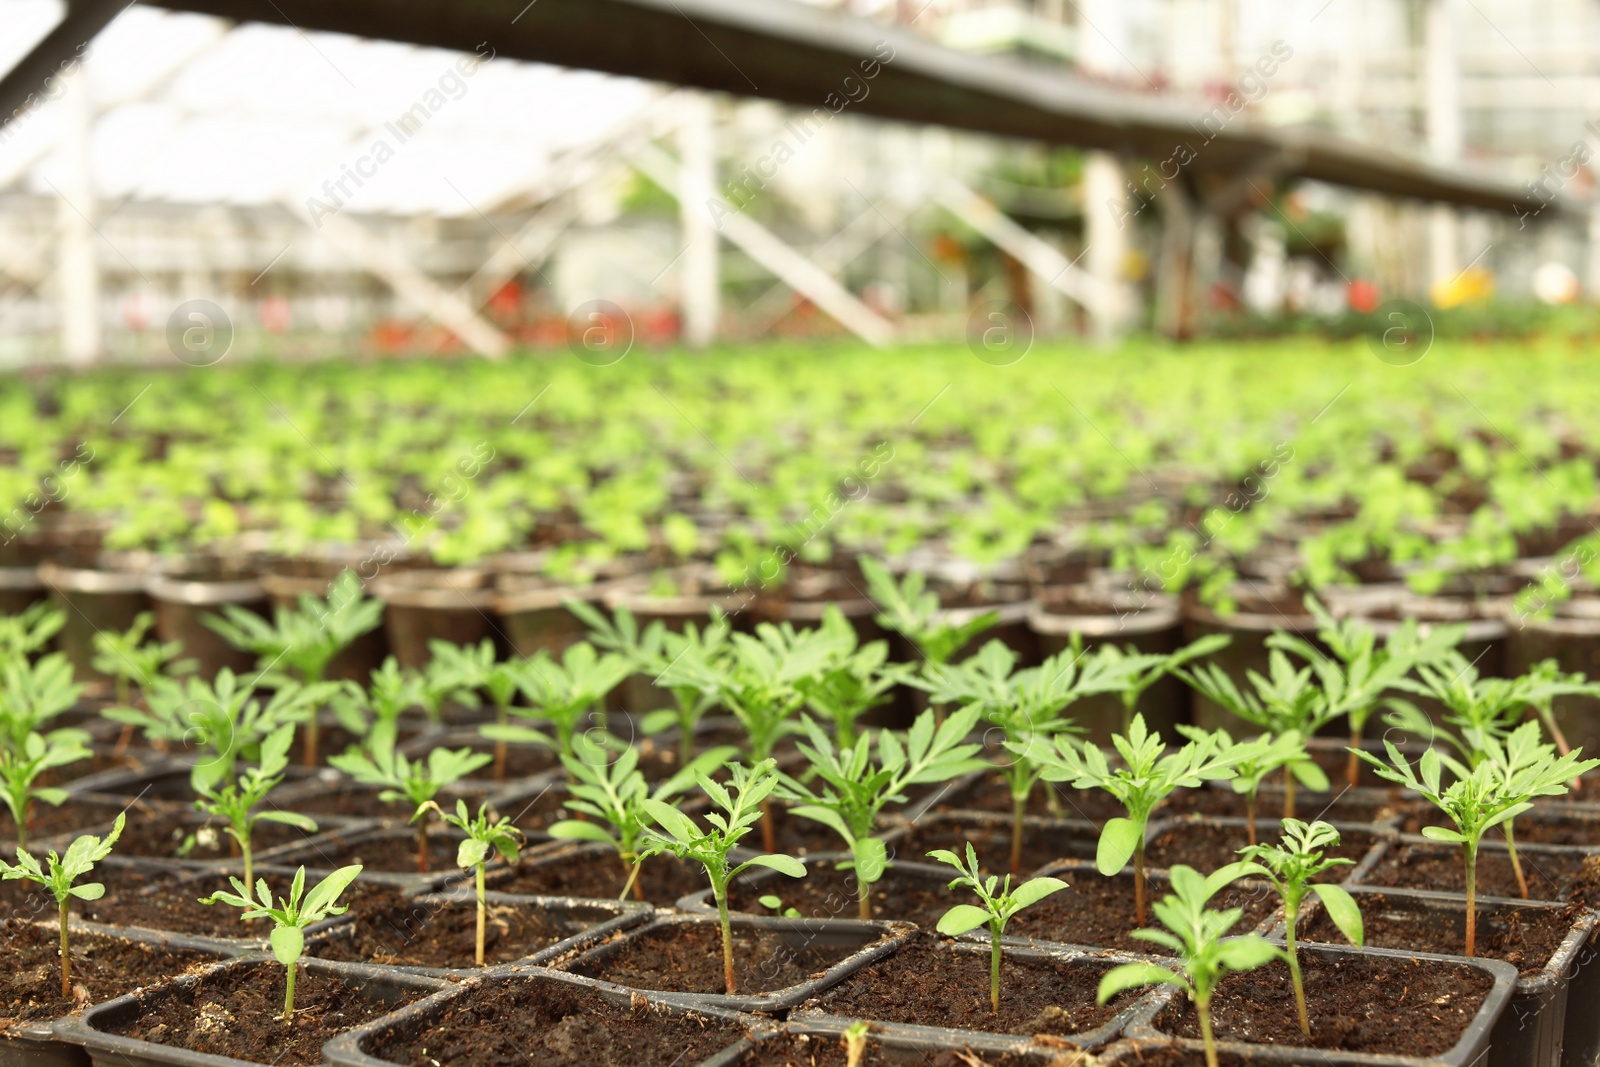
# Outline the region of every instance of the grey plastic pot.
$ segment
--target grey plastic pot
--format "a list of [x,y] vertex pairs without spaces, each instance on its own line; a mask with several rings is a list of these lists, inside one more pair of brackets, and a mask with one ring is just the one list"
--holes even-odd
[[[58,1039],[56,1029],[61,1019],[15,1025],[0,1030],[0,1062],[18,1067],[85,1067],[91,1060],[79,1046]],[[160,946],[215,959],[226,958],[237,953],[237,949],[183,936],[152,931],[110,926],[73,920],[69,928],[72,935],[91,934],[133,942]],[[54,931],[57,927],[55,921],[41,921],[39,925]]]
[[544,651],[559,657],[568,647],[585,638],[588,629],[565,605],[569,599],[594,604],[602,599],[613,583],[603,582],[582,586],[562,584],[539,575],[502,572],[495,575],[493,609],[503,622],[505,640],[515,656],[526,657]]
[[102,631],[120,633],[130,628],[138,614],[151,608],[146,590],[147,576],[144,572],[67,567],[47,561],[39,567],[39,579],[49,588],[52,600],[65,616],[65,622],[56,639],[57,644],[70,660],[79,679],[109,683],[110,679],[93,669],[94,635]]
[[[896,860],[884,876],[924,883],[931,889],[946,891],[953,875],[951,868],[924,863]],[[782,899],[784,884],[794,881],[779,872],[764,868],[752,868],[734,879],[753,890],[772,888]],[[801,920],[809,923],[828,922],[859,923],[857,897],[840,898],[836,911],[830,906],[830,914],[803,916]],[[679,910],[694,914],[716,915],[716,907],[710,888],[680,898],[675,905]],[[802,860],[808,867],[830,867],[837,862],[850,859],[848,852],[813,853]],[[910,921],[901,916],[875,916],[873,920],[896,921]],[[951,904],[961,901],[952,894]],[[740,915],[752,913],[734,912]]]
[[496,634],[498,628],[493,618],[495,595],[487,586],[489,575],[483,570],[465,568],[444,570],[418,569],[385,574],[373,581],[370,592],[385,603],[384,628],[389,646],[402,668],[425,669],[433,657],[428,644],[437,639],[466,647]]
[[204,623],[207,617],[222,615],[223,606],[232,605],[266,616],[271,605],[260,581],[253,577],[172,574],[153,576],[148,583],[148,594],[155,608],[157,636],[163,641],[182,641],[185,658],[195,659],[199,676],[209,681],[225,666],[240,674],[253,670],[257,660],[255,654],[237,649]]
[[[1591,1011],[1568,1012],[1570,993],[1594,955],[1590,942],[1600,922],[1600,914],[1585,910],[1574,919],[1556,952],[1536,974],[1518,977],[1510,1003],[1494,1029],[1487,1067],[1557,1067],[1563,1060],[1563,1049],[1569,1039],[1580,1045],[1592,1046],[1600,1042],[1600,1016]],[[1366,915],[1387,901],[1430,914],[1440,926],[1464,927],[1465,900],[1450,894],[1354,886],[1349,890]],[[1496,901],[1478,912],[1480,931],[1491,913],[1544,912],[1560,916],[1566,914],[1565,904],[1518,901]],[[1312,898],[1301,923],[1320,909]],[[1593,1063],[1593,1056],[1578,1062]]]
[[0,566],[0,614],[11,615],[19,614],[35,603],[46,599],[49,590],[39,578],[37,566]]
[[[1517,852],[1527,877],[1530,899],[1539,902],[1564,901],[1565,897],[1554,887],[1537,876],[1539,858],[1549,861],[1560,860],[1570,864],[1581,864],[1584,858],[1596,853],[1594,847],[1524,844],[1518,843]],[[1382,844],[1378,858],[1358,875],[1347,880],[1346,886],[1360,885],[1384,888],[1419,889],[1415,886],[1388,886],[1376,880],[1394,850],[1405,848],[1422,849],[1460,860],[1460,847],[1433,842],[1419,834],[1400,834]],[[1479,865],[1487,856],[1506,857],[1508,852],[1504,841],[1483,840],[1478,849]],[[1517,898],[1491,896],[1480,887],[1477,894],[1480,901],[1512,900]],[[1449,895],[1464,897],[1464,892],[1449,891]]]
[[[58,1021],[54,1029],[57,1039],[83,1048],[94,1067],[260,1067],[248,1061],[198,1052],[123,1036],[116,1031],[127,1028],[154,1003],[198,987],[208,976],[233,968],[283,968],[274,959],[263,957],[248,957],[223,962],[200,972],[184,975],[162,984],[100,1004],[77,1016]],[[383,968],[304,958],[299,963],[303,973],[323,973],[342,979],[353,996],[370,1004],[397,1008],[411,996],[432,994],[445,985],[439,980]]]
[[[965,1051],[973,1046],[964,1043],[953,1046],[943,1040],[926,1038],[906,1027],[869,1021],[866,1043],[869,1055],[875,1051],[881,1061],[893,1067],[927,1067],[931,1054],[952,1051]],[[1037,1064],[1041,1067],[1071,1067],[1074,1063],[1068,1041],[1035,1038],[1030,1044],[1004,1050],[1008,1063]],[[779,1028],[782,1034],[814,1039],[835,1046],[842,1042],[845,1034],[856,1021],[818,1015],[814,1016],[793,1016]],[[948,1031],[964,1034],[970,1031]],[[1097,1057],[1093,1063],[1104,1062]]]
[[681,1067],[732,1067],[752,1045],[752,1037],[759,1039],[761,1027],[773,1025],[733,1011],[705,1005],[688,1006],[666,998],[644,997],[632,990],[570,974],[538,968],[508,967],[498,968],[409,1005],[365,1025],[343,1033],[324,1045],[323,1060],[326,1067],[397,1067],[392,1061],[381,1059],[367,1051],[377,1040],[396,1034],[415,1034],[425,1030],[480,991],[508,984],[547,984],[565,986],[591,992],[610,1006],[627,1013],[649,1012],[665,1020],[681,1020],[692,1026],[700,1020],[712,1019],[756,1029],[756,1033],[698,1061],[684,1061]]
[[[1468,959],[1432,954],[1318,945],[1301,947],[1302,956],[1386,957],[1410,961],[1434,961],[1448,966],[1470,967],[1487,973],[1494,982],[1477,1012],[1455,1044],[1443,1054],[1432,1057],[1413,1057],[1399,1056],[1362,1061],[1421,1067],[1464,1067],[1482,1064],[1490,1048],[1491,1034],[1513,997],[1518,975],[1515,966],[1498,960]],[[1174,1036],[1157,1029],[1157,1016],[1177,997],[1186,995],[1183,991],[1167,987],[1158,987],[1143,1000],[1126,1027],[1126,1036],[1136,1039],[1172,1040]],[[1278,1046],[1299,1055],[1298,1063],[1322,1062],[1322,1050],[1291,1046]],[[1218,1040],[1219,1051],[1233,1052],[1269,1046],[1229,1041],[1224,1037]]]
[[[1037,1041],[1034,1035],[952,1028],[871,1020],[872,1033],[923,1043],[930,1047],[1000,1054],[1025,1051]],[[1145,960],[1133,954],[1002,945],[1002,981],[1006,959],[1056,962],[1060,964],[1090,966],[1103,970],[1109,965]],[[831,1029],[847,1026],[861,1016],[850,1014],[835,1014],[829,1009],[843,990],[813,998],[789,1016],[792,1021],[805,1026],[824,1026]],[[1135,1016],[1143,1001],[1139,998],[1101,1027],[1065,1038],[1087,1052],[1105,1046],[1115,1039]],[[981,941],[937,941],[940,951],[957,955],[976,956],[987,962],[990,957],[990,945],[986,935]]]
[[[914,934],[917,928],[907,923],[790,919],[741,915],[732,918],[732,929],[775,934],[787,948],[800,949],[811,947],[848,949],[850,953],[817,976],[791,986],[756,994],[695,993],[666,989],[645,989],[646,993],[687,1004],[766,1014],[786,1011],[833,986],[863,966],[891,952]],[[676,928],[691,926],[718,928],[716,915],[662,915],[560,965],[560,969],[604,981],[607,964],[631,941]]]
[[[1292,1067],[1400,1067],[1431,1067],[1438,1062],[1404,1057],[1391,1057],[1277,1046],[1219,1043],[1219,1060],[1223,1067],[1252,1067],[1256,1064]],[[1161,1063],[1166,1067],[1168,1057],[1177,1054],[1183,1067],[1205,1067],[1204,1046],[1200,1040],[1169,1038],[1124,1038],[1098,1053],[1095,1059],[1095,1067],[1147,1067],[1152,1063]]]
[[[619,932],[641,924],[653,916],[655,910],[642,902],[589,900],[576,898],[485,892],[485,903],[540,910],[547,915],[556,915],[570,934],[553,943],[513,962],[531,965],[544,965],[571,955]],[[411,896],[416,908],[412,917],[424,926],[432,913],[442,909],[475,909],[476,891],[463,885],[447,892],[421,893]],[[463,966],[447,968],[388,963],[383,966],[408,973],[459,978],[484,973],[486,969],[469,965],[470,959]],[[310,950],[312,954],[325,953],[354,932],[354,921],[332,928],[318,945]]]

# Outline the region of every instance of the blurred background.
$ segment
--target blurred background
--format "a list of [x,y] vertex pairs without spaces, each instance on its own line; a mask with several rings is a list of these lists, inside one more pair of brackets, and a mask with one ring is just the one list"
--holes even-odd
[[1041,337],[1203,336],[1372,330],[1396,322],[1475,334],[1592,328],[1588,304],[1600,290],[1600,231],[1590,210],[1600,138],[1600,7],[1577,0],[1186,0],[671,0],[283,3],[266,0],[176,0],[172,5],[0,0],[0,185],[0,360],[11,363],[169,358],[170,330],[186,328],[198,300],[223,311],[238,351],[416,353],[566,347],[575,328],[623,331],[642,347],[782,337],[854,337],[873,344],[960,339],[997,323]]

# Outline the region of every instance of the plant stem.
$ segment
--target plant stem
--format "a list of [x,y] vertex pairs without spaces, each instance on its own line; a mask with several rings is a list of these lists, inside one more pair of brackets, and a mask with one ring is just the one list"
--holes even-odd
[[638,880],[643,860],[642,858],[635,856],[630,863],[628,857],[623,857],[624,865],[629,868],[629,873],[618,899],[626,899],[631,888],[638,900],[643,900],[642,884]]
[[1137,926],[1142,927],[1146,925],[1146,898],[1145,851],[1142,834],[1141,839],[1136,847],[1134,855],[1134,874]]
[[1202,1000],[1197,998],[1195,1002],[1197,1016],[1204,1044],[1207,1067],[1218,1067],[1218,1060],[1209,1007],[1210,1001],[1208,997]]
[[1000,991],[1001,936],[999,928],[991,927],[991,1013],[999,1014]]
[[423,874],[428,873],[428,839],[426,821],[426,815],[418,819],[416,832],[417,844],[417,872]]
[[777,852],[775,830],[775,821],[771,804],[770,798],[765,798],[760,802],[761,816],[761,826],[764,850],[767,854]]
[[725,985],[725,992],[729,995],[735,994],[735,984],[730,914],[727,899],[727,889],[726,882],[713,881],[713,894],[717,905],[722,939]]
[[694,754],[694,723],[689,719],[680,717],[679,740],[679,767],[686,766],[692,761]]
[[1285,787],[1284,810],[1284,818],[1295,819],[1295,781],[1291,767],[1285,765],[1284,772]]
[[1247,817],[1247,824],[1248,844],[1254,847],[1257,843],[1256,810],[1256,804],[1257,798],[1255,792],[1245,793],[1245,802]]
[[1472,958],[1475,954],[1476,902],[1475,898],[1476,886],[1475,882],[1476,846],[1474,842],[1463,843],[1465,870],[1466,905],[1465,927],[1465,956]]
[[1525,900],[1529,899],[1529,891],[1522,866],[1520,862],[1515,842],[1513,826],[1513,820],[1508,820],[1503,824],[1504,830],[1504,836],[1507,844],[1510,861],[1517,880],[1521,898]]
[[1286,950],[1295,994],[1301,1029],[1308,1038],[1312,1034],[1308,1016],[1302,975],[1296,945],[1296,931],[1297,909],[1286,910]]
[[1347,754],[1346,777],[1348,785],[1352,788],[1359,787],[1360,771],[1362,761],[1355,750],[1360,748],[1363,734],[1361,728],[1353,726],[1351,732],[1349,740],[1349,747],[1353,750]]
[[308,767],[315,767],[318,761],[319,731],[318,712],[314,709],[304,725],[303,738],[303,764]]
[[859,869],[854,873],[858,883],[858,916],[861,921],[871,921],[871,904],[870,895],[872,884],[861,877]]
[[1014,874],[1021,874],[1021,865],[1024,821],[1027,799],[1025,795],[1019,798],[1014,796],[1014,806],[1010,855],[1010,871]]
[[61,990],[63,999],[71,999],[71,969],[68,930],[68,909],[70,897],[63,896],[59,902],[60,948],[61,970]]
[[[494,751],[494,776],[496,780],[504,781],[506,775],[508,752],[508,745],[504,738],[496,739]],[[502,726],[508,724],[508,709],[504,706],[497,706],[496,713],[497,723]]]
[[295,987],[297,974],[298,960],[289,964],[287,968],[285,1008],[283,1018],[285,1022],[292,1021]]
[[475,868],[477,905],[476,922],[475,964],[481,967],[485,964],[486,906],[485,879],[485,864],[479,863]]
[[237,838],[235,842],[239,846],[242,857],[244,876],[243,880],[246,887],[254,886],[253,873],[253,855],[250,843],[250,835],[248,827],[241,840]]

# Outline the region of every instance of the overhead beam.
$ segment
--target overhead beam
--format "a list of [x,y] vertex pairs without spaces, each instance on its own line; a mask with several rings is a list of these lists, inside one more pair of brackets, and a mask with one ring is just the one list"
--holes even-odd
[[[909,217],[916,210],[916,205],[889,199],[883,206],[872,205],[825,241],[810,251],[809,258],[819,268],[835,276],[848,264],[859,257]],[[747,306],[745,313],[757,321],[758,329],[766,329],[788,313],[788,294],[792,291],[780,281]]]
[[1107,298],[1101,281],[1076,266],[1054,247],[1028,231],[1004,214],[990,201],[954,179],[944,179],[935,188],[936,201],[1048,284],[1093,314],[1100,313]]
[[126,7],[131,6],[131,0],[69,0],[64,17],[33,49],[0,78],[0,126],[12,121],[43,98],[51,79],[69,76],[76,71],[75,63],[86,53],[89,42]]

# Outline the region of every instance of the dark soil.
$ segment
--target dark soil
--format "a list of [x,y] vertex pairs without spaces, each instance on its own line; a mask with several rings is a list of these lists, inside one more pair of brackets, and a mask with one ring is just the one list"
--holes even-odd
[[[845,850],[846,846],[843,839],[836,831],[817,821],[790,815],[780,806],[775,806],[772,813],[775,836],[775,846],[772,851],[797,856],[820,852],[836,852]],[[762,827],[759,823],[742,841],[745,846],[766,851]]]
[[337,978],[301,968],[296,985],[294,1019],[287,1023],[282,1019],[286,972],[277,962],[266,961],[210,974],[191,987],[157,999],[122,1033],[127,1037],[214,1055],[227,1056],[265,1064],[296,1065],[321,1064],[321,1046],[337,1034],[368,1022],[426,994],[411,990],[397,1003],[385,1003],[377,995],[366,996]]
[[[1372,885],[1457,893],[1465,893],[1464,861],[1459,846],[1401,843],[1393,845],[1363,882]],[[1576,891],[1600,886],[1600,871],[1584,872],[1582,854],[1531,854],[1526,850],[1518,850],[1532,900],[1563,901]],[[1481,897],[1519,898],[1520,892],[1506,851],[1484,848],[1479,851],[1476,867],[1476,892]]]
[[[509,893],[554,895],[596,899],[617,899],[626,882],[628,870],[615,855],[602,855],[597,852],[582,852],[577,859],[556,858],[524,863],[489,880],[489,889]],[[645,861],[636,885],[643,893],[643,899],[660,906],[670,906],[683,896],[710,888],[702,867],[662,854]]]
[[[755,885],[741,877],[730,890],[730,907],[736,911],[767,915],[777,914],[759,902],[759,896],[771,894],[779,897],[784,909],[795,908],[806,918],[855,919],[859,917],[858,884],[853,871],[839,871],[830,863],[812,864],[805,879],[793,879],[780,875],[773,878],[763,878]],[[872,918],[910,921],[931,927],[953,905],[964,901],[966,897],[948,889],[949,878],[932,878],[909,875],[891,866],[871,891]]]
[[[937,816],[936,822],[915,824],[901,840],[890,843],[891,854],[914,862],[936,862],[927,858],[927,852],[936,849],[949,850],[964,858],[966,843],[973,843],[983,870],[1001,874],[1008,873],[1012,831],[1009,822],[996,823],[962,817],[960,813]],[[1093,827],[1024,823],[1020,873],[1027,873],[1059,859],[1093,859],[1097,845],[1097,835]]]
[[[633,988],[665,991],[720,994],[725,992],[721,934],[715,922],[660,927],[630,936],[603,958],[586,960],[568,967],[571,971]],[[781,990],[813,979],[860,949],[853,947],[828,947],[817,944],[815,934],[799,931],[793,945],[775,933],[735,926],[732,931],[736,992],[744,996]]]
[[[1375,801],[1370,793],[1354,794],[1342,793],[1337,786],[1334,792],[1320,794],[1297,789],[1296,816],[1303,821],[1318,819],[1356,823],[1369,823],[1391,818],[1399,811],[1410,806],[1398,798],[1391,801]],[[1206,788],[1180,792],[1171,797],[1156,813],[1155,818],[1171,815],[1196,814],[1212,816],[1247,817],[1244,797],[1225,788]],[[1272,828],[1284,816],[1282,792],[1263,789],[1257,803],[1258,826]]]
[[[1153,954],[1170,954],[1163,946],[1129,936],[1133,930],[1156,923],[1152,912],[1143,925],[1136,921],[1133,876],[1127,871],[1107,879],[1092,869],[1057,873],[1070,885],[1017,914],[1005,928],[1008,936]],[[1278,899],[1268,887],[1237,883],[1222,890],[1209,906],[1215,909],[1242,907],[1244,915],[1231,932],[1242,935],[1258,925],[1278,908]],[[1169,891],[1165,881],[1151,880],[1146,901],[1158,900]]]
[[1002,955],[1000,1013],[991,1012],[989,949],[979,945],[976,951],[960,951],[933,935],[925,933],[888,958],[870,964],[820,999],[820,1006],[831,1015],[889,1022],[1027,1035],[1040,1034],[1069,1035],[1101,1028],[1141,995],[1138,991],[1125,993],[1103,1007],[1095,1004],[1099,979],[1114,964],[1075,960],[1017,958],[1008,952]]
[[7,953],[5,976],[0,985],[0,1026],[53,1019],[89,1004],[98,1003],[176,975],[211,958],[198,953],[161,948],[91,934],[75,933],[70,940],[74,1000],[61,999],[58,930],[11,918],[1,926]]
[[[1127,1067],[1207,1067],[1203,1049],[1199,1046],[1189,1049],[1159,1044],[1152,1044],[1123,1054],[1118,1063]],[[1260,1061],[1219,1050],[1218,1057],[1218,1067],[1260,1067]]]
[[[1152,867],[1165,868],[1181,864],[1209,873],[1239,858],[1236,851],[1249,845],[1247,827],[1201,822],[1185,822],[1180,826],[1163,831],[1147,843],[1147,861]],[[1324,850],[1325,856],[1359,862],[1379,840],[1376,834],[1348,829],[1342,831],[1339,846]],[[1277,825],[1264,821],[1257,824],[1258,841],[1269,843],[1277,839]],[[1317,879],[1324,881],[1342,881],[1352,867],[1340,866],[1326,872]]]
[[[472,902],[448,903],[410,898],[389,890],[373,888],[350,909],[354,920],[332,932],[324,944],[313,949],[313,954],[328,959],[391,965],[468,968],[475,965],[476,904]],[[569,916],[557,916],[537,908],[490,903],[486,911],[485,962],[490,965],[521,959],[582,930],[588,924]]]
[[[54,835],[108,828],[123,807],[120,803],[70,799],[58,807],[35,802],[30,813],[28,835],[31,852],[33,844]],[[0,805],[0,842],[4,843],[5,855],[11,856],[16,838],[16,826],[8,808]],[[130,809],[129,820],[137,818],[136,812]]]
[[[106,885],[106,895],[98,901],[73,900],[72,916],[90,921],[135,926],[177,933],[232,938],[264,938],[268,931],[258,923],[244,923],[239,910],[222,904],[202,905],[198,898],[230,887],[224,875],[180,882],[171,871],[142,872],[131,868],[98,866],[89,878]],[[287,890],[287,879],[269,878],[275,890]]]
[[[273,861],[279,864],[296,866],[302,864],[311,869],[331,869],[353,864],[362,864],[366,872],[417,873],[417,845],[413,828],[387,833],[352,844],[336,837],[295,853],[292,858]],[[429,859],[426,874],[446,874],[456,872],[457,840],[452,836],[433,834],[429,836]]]
[[[1105,791],[1097,789],[1078,790],[1061,783],[1040,782],[1033,787],[1024,814],[1042,817],[1098,821],[1126,814],[1121,805]],[[1009,816],[1014,813],[1014,804],[1008,784],[997,775],[987,775],[967,790],[953,791],[934,809],[939,811],[960,809],[996,812]]]
[[552,785],[544,790],[524,797],[517,798],[503,805],[501,814],[512,819],[514,825],[526,832],[541,832],[557,821],[574,818],[574,814],[562,807],[569,798],[564,786]]
[[[1253,971],[1228,975],[1220,984],[1211,1004],[1213,1024],[1218,1039],[1397,1056],[1437,1056],[1449,1050],[1459,1039],[1494,984],[1485,972],[1435,961],[1359,955],[1327,959],[1302,952],[1302,967],[1313,1033],[1309,1039],[1300,1030],[1288,968],[1284,963],[1273,963]],[[1180,996],[1154,1020],[1160,1031],[1188,1038],[1199,1038],[1198,1024],[1188,997]]]
[[[839,1037],[789,1033],[785,1032],[760,1043],[737,1060],[738,1067],[846,1067],[848,1061],[843,1041]],[[1027,1067],[1041,1063],[1038,1058],[1021,1055],[985,1053],[975,1054],[967,1050],[894,1048],[886,1047],[869,1037],[860,1061],[861,1067]],[[1066,1043],[1063,1052],[1075,1047]]]
[[[1465,906],[1430,906],[1422,901],[1373,893],[1356,896],[1362,912],[1366,946],[1459,956],[1464,951]],[[1534,976],[1550,961],[1582,911],[1579,907],[1539,909],[1489,905],[1478,907],[1475,955],[1503,960],[1517,966],[1524,976]],[[1340,944],[1347,943],[1320,908],[1301,925],[1300,940]]]
[[402,1026],[375,1039],[365,1051],[383,1060],[411,1067],[437,1067],[441,1064],[493,1067],[661,1067],[696,1064],[745,1037],[741,1026],[692,1013],[674,1016],[641,999],[633,1010],[610,1005],[593,992],[550,982],[520,981],[488,984],[471,990],[452,1002],[433,1023]]
[[[1600,845],[1600,817],[1536,810],[1514,819],[1513,830],[1518,845],[1531,843],[1542,844],[1588,846]],[[1503,839],[1500,829],[1493,829],[1488,836],[1492,839]]]
[[[238,856],[237,844],[221,822],[159,814],[131,814],[116,844],[117,853],[126,856],[203,861],[234,858]],[[304,842],[312,835],[300,829],[283,824],[263,821],[256,824],[251,834],[252,848],[257,855],[270,848]]]

